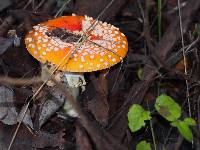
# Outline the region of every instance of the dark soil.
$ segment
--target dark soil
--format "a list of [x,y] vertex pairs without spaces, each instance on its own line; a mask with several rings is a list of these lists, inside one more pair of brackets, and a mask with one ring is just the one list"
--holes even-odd
[[[57,83],[55,87],[44,86],[40,93],[36,95],[33,95],[42,84],[41,77],[41,64],[29,54],[24,43],[24,39],[27,32],[31,30],[33,26],[53,18],[60,10],[64,6],[62,11],[59,15],[65,16],[74,13],[78,15],[87,15],[96,18],[109,4],[111,0],[71,0],[66,5],[64,0],[0,0],[0,87],[4,94],[0,94],[0,149],[7,150],[13,137],[15,138],[10,149],[17,150],[61,150],[59,149],[72,150],[76,149],[85,150],[119,150],[136,149],[136,145],[142,140],[148,141],[154,150],[154,146],[150,124],[147,120],[146,126],[137,132],[131,133],[128,127],[127,113],[130,107],[134,104],[140,104],[146,109],[151,111],[153,117],[152,122],[157,148],[159,150],[163,148],[170,150],[183,150],[200,149],[200,90],[199,86],[200,80],[200,64],[199,39],[200,1],[196,0],[180,0],[181,10],[182,26],[180,29],[180,17],[177,0],[163,0],[161,12],[161,37],[159,37],[158,30],[158,16],[157,1],[153,0],[115,0],[98,20],[109,22],[119,28],[126,36],[128,41],[129,47],[128,53],[122,62],[108,69],[84,74],[87,83],[86,88],[79,98],[80,100],[76,101],[62,84]],[[196,120],[197,124],[192,130],[193,136],[193,143],[187,142],[180,134],[177,129],[171,127],[169,122],[156,113],[154,106],[156,97],[163,93],[169,95],[181,106],[183,117],[188,117],[190,116]],[[49,100],[53,100],[56,96],[52,94],[55,91],[64,95],[72,104],[80,114],[79,118],[69,116],[63,111],[62,102],[55,102],[51,108],[53,111],[48,110],[45,103]],[[60,33],[64,33],[64,40],[77,41],[79,35],[74,36],[60,29],[58,33],[47,33],[60,38]],[[15,137],[14,134],[20,121],[16,119],[24,110],[27,103],[29,104],[26,115]],[[184,64],[183,49],[185,50],[186,59]],[[47,116],[42,113],[46,110]],[[184,34],[182,39],[181,32]]]

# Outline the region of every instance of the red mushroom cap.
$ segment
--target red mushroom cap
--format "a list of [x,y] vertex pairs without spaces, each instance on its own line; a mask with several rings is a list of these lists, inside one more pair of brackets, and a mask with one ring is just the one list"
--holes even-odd
[[[117,28],[105,22],[98,21],[98,23],[92,31],[87,31],[94,22],[95,21],[93,18],[85,16],[63,16],[34,26],[32,30],[26,35],[25,42],[27,48],[30,54],[38,60],[43,63],[47,62],[51,63],[55,65],[59,65],[61,60],[67,55],[69,56],[62,63],[59,68],[59,70],[73,72],[89,72],[103,69],[108,68],[121,61],[125,56],[128,50],[128,43],[126,38],[124,34]],[[83,34],[84,32],[88,38],[76,51],[72,52],[74,50],[78,40]]]

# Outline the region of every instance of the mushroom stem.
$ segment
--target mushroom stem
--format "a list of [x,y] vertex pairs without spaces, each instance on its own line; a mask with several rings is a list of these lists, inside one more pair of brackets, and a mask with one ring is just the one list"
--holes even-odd
[[[55,78],[58,82],[63,83],[65,87],[70,89],[71,93],[71,94],[74,98],[74,99],[78,100],[81,92],[83,92],[85,89],[86,81],[85,83],[84,75],[81,73],[74,73],[68,72],[58,71],[54,73],[55,77]],[[68,115],[73,117],[77,117],[78,115],[66,99],[64,104],[63,108]],[[48,77],[51,71],[53,66],[49,66],[46,62],[45,64],[42,64],[42,71],[41,75],[43,80],[45,81]],[[50,81],[47,82],[47,86],[51,87],[55,86],[54,82],[50,80]],[[52,94],[53,96],[53,93]]]
[[[85,89],[86,82],[85,81],[84,76],[83,74],[71,73],[65,72],[62,77],[63,81],[67,86],[67,88],[69,88],[72,93],[71,93],[73,97],[77,100],[79,99],[80,93],[84,91]],[[78,117],[78,113],[73,109],[70,103],[66,100],[63,108],[69,116],[76,117]]]

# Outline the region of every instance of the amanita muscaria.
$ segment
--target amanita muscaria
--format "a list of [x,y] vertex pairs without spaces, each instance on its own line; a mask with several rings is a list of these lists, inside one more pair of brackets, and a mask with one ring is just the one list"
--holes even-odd
[[[79,73],[90,72],[105,69],[110,67],[118,63],[124,58],[127,53],[128,49],[128,43],[126,38],[124,34],[117,28],[112,25],[105,22],[98,21],[92,30],[89,29],[95,21],[93,18],[86,16],[63,16],[34,26],[32,30],[26,35],[25,42],[27,49],[31,55],[43,64],[50,64],[55,66],[60,65],[58,69],[64,73],[65,77],[68,72]],[[81,46],[76,49],[77,43],[82,36],[86,36],[87,38],[81,45]],[[61,66],[60,63],[64,56],[66,59],[62,61]]]

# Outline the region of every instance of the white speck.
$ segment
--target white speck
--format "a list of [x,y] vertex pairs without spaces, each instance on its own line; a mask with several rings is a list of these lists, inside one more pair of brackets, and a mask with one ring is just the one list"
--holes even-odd
[[75,63],[77,60],[77,58],[74,58]]
[[45,49],[46,45],[47,44],[42,44],[42,48],[43,46]]
[[115,62],[116,62],[116,58],[112,58],[112,61]]
[[107,31],[111,34],[112,32],[112,30]]
[[33,48],[35,48],[35,45],[33,44],[30,46]]
[[93,59],[94,59],[94,55],[90,55],[90,58]]
[[60,48],[56,47],[55,46],[54,51],[58,51],[59,49]]
[[106,48],[110,49],[113,47],[109,46]]
[[43,39],[43,42],[48,42],[48,39]]
[[117,48],[121,48],[120,44],[119,46],[118,44]]
[[126,36],[122,33],[121,34],[122,36]]
[[107,66],[108,66],[108,62],[104,62],[104,65]]
[[100,58],[100,62],[103,62],[105,60],[101,59]]
[[105,22],[102,24],[105,28],[107,25],[107,23]]
[[40,39],[38,39],[37,43],[41,43],[43,41]]
[[33,28],[37,31],[39,28],[39,26],[33,26]]
[[45,50],[49,52],[52,50],[48,48]]
[[36,32],[35,31],[34,36],[37,36],[38,34],[38,32]]
[[113,33],[117,34],[120,32],[116,31]]
[[34,40],[32,38],[28,38],[26,39],[28,42],[32,42]]
[[89,50],[89,54],[92,54],[90,55],[94,54],[94,51]]
[[46,55],[46,52],[42,52],[42,55]]
[[113,38],[114,41],[117,41],[117,38]]
[[107,26],[103,27],[107,30],[109,30],[109,27]]
[[97,47],[95,47],[94,50],[96,51],[101,50]]
[[41,47],[38,47],[38,50],[41,50]]
[[113,34],[109,34],[113,37],[117,36],[116,35],[112,33]]
[[126,41],[123,41],[124,44],[126,44]]
[[100,52],[100,55],[103,56],[105,55],[105,52]]
[[97,68],[100,68],[101,65],[99,64],[97,64]]
[[50,48],[52,51],[55,47],[54,46],[50,46]]
[[125,45],[122,45],[122,48],[125,48]]
[[82,64],[78,67],[83,68],[83,65]]
[[82,55],[81,58],[81,62],[85,62],[85,59]]
[[36,51],[34,51],[34,54],[38,54],[38,52]]
[[38,40],[41,40],[43,38],[40,36],[38,36]]
[[83,55],[84,56],[85,56],[89,53],[85,52],[81,54]]
[[78,54],[74,54],[74,57],[78,57]]
[[108,58],[111,58],[113,56],[109,55],[108,54]]

